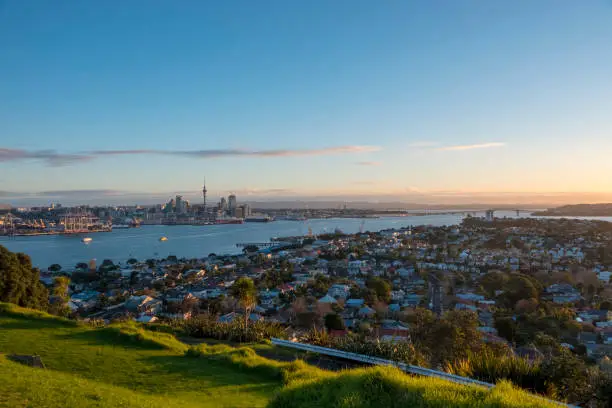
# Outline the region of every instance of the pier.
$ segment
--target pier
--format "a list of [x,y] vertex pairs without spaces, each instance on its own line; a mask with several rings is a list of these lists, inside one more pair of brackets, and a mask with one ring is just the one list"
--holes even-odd
[[251,246],[255,246],[259,248],[268,248],[278,246],[280,246],[284,243],[276,242],[265,242],[263,243],[238,243],[237,242],[236,247],[241,248],[243,248]]

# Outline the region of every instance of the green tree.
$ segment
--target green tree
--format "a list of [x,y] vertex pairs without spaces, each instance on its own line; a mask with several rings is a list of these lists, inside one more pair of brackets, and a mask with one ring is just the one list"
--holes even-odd
[[344,322],[340,315],[336,313],[330,313],[325,316],[325,325],[328,330],[344,330],[345,327]]
[[241,277],[235,281],[231,288],[230,292],[234,298],[238,300],[243,307],[245,311],[245,326],[248,325],[248,322],[250,311],[256,304],[256,298],[257,290],[251,278]]
[[0,301],[16,304],[20,306],[42,310],[47,310],[48,306],[48,291],[40,281],[39,270],[32,267],[31,261],[29,257],[22,253],[14,253],[8,250],[4,247],[0,245]]
[[106,308],[108,305],[109,307],[110,302],[109,298],[104,294],[101,294],[98,298],[98,304],[100,308]]
[[500,317],[495,319],[495,327],[497,330],[499,335],[507,340],[512,343],[516,342],[518,328],[516,322],[510,317]]
[[481,333],[477,330],[478,324],[478,319],[476,314],[472,312],[462,311],[452,311],[445,314],[444,318],[436,320],[429,333],[428,346],[431,351],[433,366],[463,358],[467,358],[470,352],[478,352],[482,346]]
[[501,296],[501,300],[504,305],[509,308],[513,308],[519,300],[526,299],[539,299],[539,288],[529,276],[518,274],[516,275],[512,275],[505,286],[504,292]]
[[52,264],[48,269],[49,271],[55,273],[60,272],[62,268],[61,265],[57,264]]
[[138,277],[139,273],[136,271],[132,271],[130,275],[130,286],[135,286],[138,282]]
[[590,388],[588,372],[585,362],[564,349],[561,353],[544,360],[541,367],[541,374],[549,383],[553,385],[554,392],[572,402],[581,404],[589,400],[593,390]]
[[68,286],[70,281],[66,276],[62,276],[55,279],[52,292],[50,308],[49,309],[51,313],[60,316],[67,316],[70,312],[68,305],[69,298],[68,293]]
[[506,285],[508,281],[508,275],[502,272],[498,271],[491,271],[484,276],[480,281],[481,284],[484,289],[489,297],[493,297],[496,290],[504,290]]
[[112,262],[114,261],[107,259],[105,259],[99,267],[98,269],[100,273],[106,273],[114,270],[119,268]]
[[386,281],[378,277],[370,278],[366,283],[367,287],[374,290],[376,294],[377,298],[389,304],[391,297],[391,285]]

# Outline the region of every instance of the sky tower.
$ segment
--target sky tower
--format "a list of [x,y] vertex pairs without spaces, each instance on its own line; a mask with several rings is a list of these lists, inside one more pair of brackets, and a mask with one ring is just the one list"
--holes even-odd
[[202,189],[203,202],[203,206],[204,212],[206,209],[206,199],[207,191],[205,183],[205,179],[204,177],[204,181]]

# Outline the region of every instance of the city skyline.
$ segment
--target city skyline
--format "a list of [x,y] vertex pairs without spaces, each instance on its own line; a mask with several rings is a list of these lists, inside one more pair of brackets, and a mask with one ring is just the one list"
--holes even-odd
[[[535,209],[578,203],[591,203],[612,202],[612,193],[557,193],[477,192],[447,191],[427,192],[410,191],[404,194],[381,194],[377,196],[366,194],[336,193],[330,192],[313,196],[299,195],[291,190],[275,191],[266,191],[242,188],[224,191],[207,190],[207,207],[215,207],[219,199],[224,199],[233,194],[246,203],[264,208],[292,207],[297,208],[328,208],[337,207],[344,203],[359,208],[397,208],[423,205],[423,207],[466,206],[473,204],[478,206],[489,205],[515,205]],[[55,204],[74,206],[82,205],[107,206],[161,205],[179,195],[192,204],[198,206],[202,204],[202,192],[194,189],[187,191],[157,192],[141,192],[137,193],[117,190],[87,190],[47,191],[32,193],[0,192],[0,206],[11,205],[17,207],[45,206]]]
[[366,1],[310,2],[296,5],[273,0],[264,5],[238,1],[211,4],[189,3],[181,8],[169,5],[69,3],[27,5],[11,0],[0,5],[0,49],[5,57],[0,74],[10,80],[0,88],[0,204],[33,205],[55,202],[94,204],[151,204],[180,193],[196,203],[204,174],[210,180],[207,197],[212,201],[231,192],[252,201],[316,200],[395,201],[440,204],[473,202],[558,204],[612,200],[612,164],[606,153],[612,150],[612,126],[609,122],[612,55],[608,52],[612,34],[612,4],[604,1],[512,2],[503,3],[409,2],[383,6]]

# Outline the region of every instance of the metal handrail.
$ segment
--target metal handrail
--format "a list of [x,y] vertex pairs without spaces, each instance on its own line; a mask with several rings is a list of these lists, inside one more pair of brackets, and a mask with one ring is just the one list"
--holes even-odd
[[[274,345],[291,348],[330,356],[369,364],[385,366],[394,366],[408,373],[441,379],[464,385],[473,385],[485,387],[491,389],[496,385],[474,379],[460,376],[444,372],[399,362],[335,349],[303,343],[279,339],[273,337],[270,342]],[[537,395],[532,396],[552,403],[571,408],[579,408],[579,407],[548,399]]]

